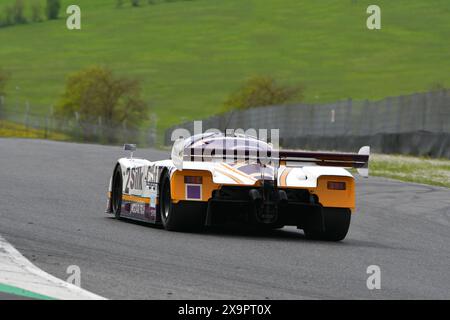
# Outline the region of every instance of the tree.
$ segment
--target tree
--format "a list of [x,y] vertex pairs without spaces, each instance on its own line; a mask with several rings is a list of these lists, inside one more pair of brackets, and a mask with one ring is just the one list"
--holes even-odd
[[41,22],[42,20],[42,16],[41,14],[42,10],[40,0],[33,0],[31,4],[31,21],[34,22]]
[[47,0],[46,13],[47,17],[49,20],[53,20],[58,19],[59,12],[60,8],[60,0]]
[[279,85],[271,76],[256,76],[247,80],[238,90],[231,94],[224,104],[226,109],[243,109],[263,106],[283,104],[290,102],[300,102],[303,98],[303,87],[299,86],[287,86]]
[[140,0],[131,0],[131,5],[134,7],[139,7],[140,5]]
[[23,0],[15,0],[13,7],[13,20],[15,24],[23,24],[27,22],[25,17],[24,14],[25,5]]
[[12,6],[5,6],[3,9],[4,13],[2,23],[1,21],[1,26],[9,26],[14,24],[14,10]]
[[[129,129],[137,128],[147,116],[147,106],[141,98],[141,84],[138,80],[120,76],[116,76],[110,69],[98,66],[93,66],[75,73],[69,76],[66,85],[65,91],[61,98],[57,107],[57,115],[72,119],[76,113],[80,125],[86,124],[99,123],[108,128],[120,128],[126,125]],[[108,136],[108,142],[113,142],[115,138],[113,134]]]

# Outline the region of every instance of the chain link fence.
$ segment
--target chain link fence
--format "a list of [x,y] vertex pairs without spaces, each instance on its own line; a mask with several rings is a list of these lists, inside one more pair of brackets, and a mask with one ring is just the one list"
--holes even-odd
[[157,137],[156,122],[152,120],[152,125],[148,128],[144,129],[138,128],[131,128],[127,126],[126,122],[118,126],[112,126],[105,124],[105,120],[100,117],[95,121],[81,121],[76,114],[71,118],[64,118],[56,117],[51,111],[46,115],[35,113],[30,105],[26,104],[24,109],[20,111],[16,111],[6,108],[4,98],[0,97],[0,131],[12,130],[16,136],[31,137],[46,139],[65,140],[105,144],[114,144],[135,143],[142,147],[154,147],[157,143]]
[[[377,101],[357,101],[349,100],[321,105],[310,105],[306,104],[283,106],[271,106],[231,112],[203,119],[202,126],[204,130],[215,128],[223,131],[227,128],[240,129],[279,129],[280,139],[280,144],[285,148],[324,149],[331,150],[354,151],[363,145],[371,145],[372,149],[377,152],[419,155],[450,158],[450,90],[441,90],[387,98]],[[175,128],[184,128],[193,133],[193,122],[187,122],[168,129],[165,135],[165,144],[171,144],[171,134]]]

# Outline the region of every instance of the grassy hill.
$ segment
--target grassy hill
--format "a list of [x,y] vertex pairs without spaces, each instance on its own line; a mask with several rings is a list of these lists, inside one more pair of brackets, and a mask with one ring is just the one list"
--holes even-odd
[[[141,8],[131,8],[126,0],[124,8],[116,8],[116,0],[87,0],[69,1],[63,0],[61,20],[0,28],[0,65],[12,72],[13,77],[8,87],[8,108],[20,109],[30,100],[33,111],[47,113],[62,91],[67,74],[92,64],[103,64],[122,74],[137,76],[144,81],[145,96],[158,118],[159,129],[184,120],[203,117],[218,112],[230,91],[236,88],[247,77],[258,74],[268,74],[287,84],[305,84],[305,98],[308,103],[319,103],[349,98],[360,99],[373,99],[425,90],[436,84],[450,87],[450,6],[448,0],[423,1],[419,0],[380,0],[376,2],[382,8],[382,30],[370,32],[366,27],[366,8],[373,1],[343,0],[302,1],[298,0],[202,0],[167,2],[148,5],[146,0]],[[74,2],[82,8],[82,31],[68,31],[65,26],[65,8]],[[14,0],[0,0],[0,9]]]

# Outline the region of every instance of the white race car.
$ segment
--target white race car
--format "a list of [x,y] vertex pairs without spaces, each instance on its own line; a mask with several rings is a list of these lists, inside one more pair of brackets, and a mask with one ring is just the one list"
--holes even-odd
[[286,150],[274,150],[270,144],[252,137],[239,135],[229,137],[215,133],[197,135],[174,143],[171,160],[150,161],[133,157],[134,145],[125,145],[125,150],[131,151],[130,157],[119,159],[111,176],[108,194],[107,212],[113,214],[118,218],[126,218],[162,225],[168,230],[191,230],[213,225],[239,222],[263,226],[267,228],[280,228],[287,225],[292,225],[304,230],[307,238],[337,241],[344,239],[348,231],[352,212],[355,207],[355,182],[353,176],[345,168],[356,168],[361,175],[368,176],[369,147],[362,147],[358,154],[292,151]]

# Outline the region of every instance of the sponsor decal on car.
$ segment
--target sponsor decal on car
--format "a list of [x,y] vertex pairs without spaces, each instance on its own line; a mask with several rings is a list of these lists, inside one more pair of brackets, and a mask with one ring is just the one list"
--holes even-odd
[[130,213],[132,214],[143,215],[141,216],[145,215],[145,204],[139,203],[131,203],[130,208]]

